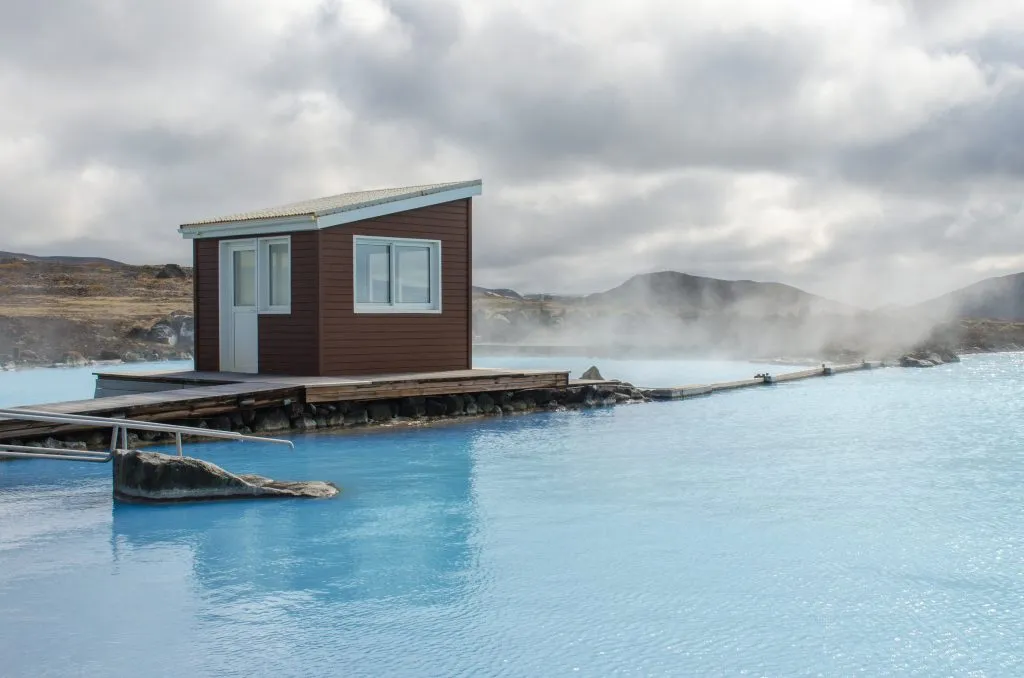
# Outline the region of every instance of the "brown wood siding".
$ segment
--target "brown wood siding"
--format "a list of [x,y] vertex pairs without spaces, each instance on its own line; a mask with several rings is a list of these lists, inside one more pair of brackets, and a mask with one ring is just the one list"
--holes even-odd
[[[470,198],[320,230],[320,374],[336,376],[458,370],[471,368],[470,317],[471,258],[470,253]],[[354,235],[441,240],[441,296],[442,314],[354,314],[353,239]]]
[[467,235],[466,254],[467,259],[466,268],[466,335],[467,365],[472,368],[473,362],[473,321],[472,292],[473,282],[472,278],[473,266],[472,259],[473,255],[472,240],[473,229],[472,218],[472,200],[466,200]]
[[193,241],[194,289],[194,333],[194,359],[195,369],[199,371],[219,371],[219,241],[215,239],[197,239]]
[[291,314],[261,314],[258,321],[259,333],[259,373],[300,376],[314,376],[320,374],[318,337],[319,325],[319,234],[315,231],[291,233]]
[[[260,314],[258,321],[258,369],[260,373],[301,376],[319,375],[318,329],[319,325],[318,232],[291,233],[292,299],[291,314]],[[219,252],[221,239],[211,238],[194,240],[195,332],[195,368],[199,371],[220,371],[219,322]]]

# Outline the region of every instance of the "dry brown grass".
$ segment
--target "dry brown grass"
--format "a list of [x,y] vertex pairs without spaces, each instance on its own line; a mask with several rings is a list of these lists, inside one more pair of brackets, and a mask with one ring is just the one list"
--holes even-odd
[[105,266],[47,264],[27,262],[0,264],[0,316],[23,318],[55,318],[92,321],[117,321],[140,320],[164,316],[173,311],[192,312],[192,279],[156,278],[159,267],[135,267],[113,268]]
[[12,298],[0,299],[0,316],[17,317],[55,317],[82,320],[128,320],[164,316],[173,311],[191,311],[192,305],[191,291],[188,295],[140,297],[58,297],[46,295],[34,296],[27,295]]

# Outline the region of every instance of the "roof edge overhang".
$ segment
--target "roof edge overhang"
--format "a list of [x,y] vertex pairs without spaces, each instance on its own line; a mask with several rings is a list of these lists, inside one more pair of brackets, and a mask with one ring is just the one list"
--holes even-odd
[[220,238],[315,230],[331,227],[477,196],[482,194],[482,180],[474,180],[450,186],[440,190],[405,196],[397,199],[384,199],[322,214],[312,213],[282,217],[181,225],[178,230],[185,239]]

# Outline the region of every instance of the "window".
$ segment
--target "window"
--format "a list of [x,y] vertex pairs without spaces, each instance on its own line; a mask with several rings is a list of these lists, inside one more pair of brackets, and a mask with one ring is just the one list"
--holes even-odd
[[391,239],[355,235],[354,241],[355,311],[361,313],[441,312],[440,289],[440,241],[427,240]]
[[276,313],[289,314],[291,310],[291,271],[290,236],[271,238],[262,238],[258,240],[259,262],[260,300],[259,309],[261,313]]
[[234,296],[233,305],[239,307],[256,306],[256,298],[255,253],[251,248],[232,251],[233,263],[233,273],[234,277],[233,292]]

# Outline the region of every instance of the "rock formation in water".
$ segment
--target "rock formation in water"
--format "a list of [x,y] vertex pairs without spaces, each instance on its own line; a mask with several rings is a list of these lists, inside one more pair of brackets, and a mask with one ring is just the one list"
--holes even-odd
[[592,366],[581,375],[581,379],[588,380],[603,381],[604,379],[596,366]]
[[117,499],[139,502],[165,502],[234,499],[302,497],[307,498],[328,498],[339,494],[339,489],[332,483],[320,481],[277,481],[257,475],[235,475],[213,464],[197,459],[133,450],[116,454],[114,460],[114,494]]
[[936,345],[922,345],[917,347],[912,351],[902,356],[899,361],[902,367],[932,367],[943,364],[960,362],[960,358],[954,350],[946,346]]

